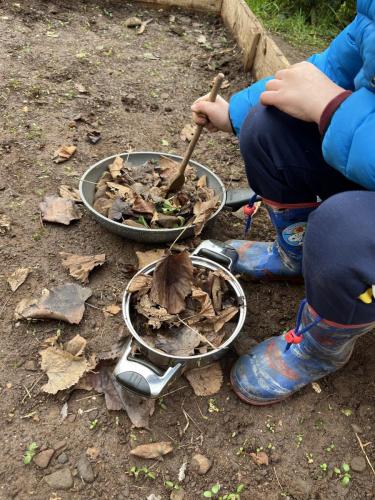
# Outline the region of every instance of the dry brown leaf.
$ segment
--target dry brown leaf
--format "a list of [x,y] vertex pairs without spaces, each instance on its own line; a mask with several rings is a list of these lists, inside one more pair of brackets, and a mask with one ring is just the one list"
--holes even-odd
[[106,170],[101,176],[96,184],[95,199],[96,200],[99,198],[105,197],[106,196],[107,188],[107,182],[112,182],[113,179],[109,171]]
[[173,174],[177,173],[179,167],[179,163],[176,161],[164,156],[161,156],[159,160],[159,165],[162,172],[162,177],[165,178],[169,178],[174,175]]
[[11,222],[9,218],[6,215],[0,214],[0,234],[4,234],[8,232],[10,229]]
[[62,198],[68,199],[77,203],[82,203],[82,200],[80,196],[79,190],[70,187],[66,185],[61,185],[59,189],[59,193]]
[[145,267],[149,264],[160,259],[165,256],[165,250],[163,249],[153,249],[155,250],[143,251],[136,251],[136,255],[138,260],[138,268],[139,270],[144,268]]
[[129,293],[141,292],[145,293],[151,289],[152,281],[152,277],[147,275],[140,274],[132,279],[129,283],[127,289]]
[[155,443],[151,443],[140,445],[130,451],[130,454],[141,458],[150,459],[155,459],[172,452],[173,451],[173,447],[171,442],[159,442]]
[[140,213],[143,214],[150,214],[152,215],[155,211],[155,206],[153,203],[145,201],[142,197],[137,195],[135,198],[132,208],[134,212]]
[[161,327],[161,322],[167,322],[175,320],[175,315],[168,314],[168,312],[165,308],[156,306],[151,300],[149,294],[144,294],[136,304],[135,307],[137,311],[148,319],[148,324],[153,328],[157,329]]
[[112,207],[113,202],[114,201],[104,196],[99,198],[95,199],[93,206],[94,209],[101,214],[107,217],[109,209]]
[[142,24],[142,20],[140,18],[136,17],[131,17],[127,19],[126,19],[125,23],[124,23],[126,27],[130,28],[139,26]]
[[25,281],[30,272],[30,268],[17,268],[7,279],[7,281],[12,291],[15,292]]
[[61,146],[56,150],[54,154],[53,159],[55,163],[61,163],[66,161],[71,158],[71,157],[76,151],[76,146],[72,145],[64,145],[62,146]]
[[144,21],[141,24],[141,25],[137,31],[137,35],[139,35],[143,34],[147,26],[151,21],[152,23],[152,19],[148,19],[150,20]]
[[149,428],[149,418],[153,415],[155,408],[155,400],[143,398],[139,396],[128,391],[122,391],[122,399],[123,406],[133,426],[137,428]]
[[180,136],[181,140],[189,142],[193,139],[196,130],[196,126],[191,124],[186,124],[182,130],[181,129]]
[[65,348],[66,352],[68,352],[74,356],[81,356],[83,353],[87,344],[87,341],[83,337],[78,334],[76,336],[66,343]]
[[114,192],[116,196],[119,196],[127,200],[134,199],[134,195],[135,195],[134,191],[130,188],[126,186],[122,185],[112,182],[108,182],[106,183],[109,188],[110,188],[112,192]]
[[124,164],[123,159],[119,156],[117,156],[113,162],[109,167],[109,170],[112,177],[114,179],[121,176],[121,169],[123,168]]
[[78,210],[75,205],[73,201],[63,198],[56,196],[46,196],[39,206],[44,221],[59,223],[66,225],[69,225],[73,220],[77,220],[81,218],[82,214]]
[[69,270],[69,274],[76,279],[84,283],[88,283],[88,278],[89,274],[95,267],[103,265],[105,261],[105,254],[91,255],[78,255],[70,253],[64,252],[59,252],[62,259],[62,263],[65,268]]
[[85,308],[85,302],[92,294],[91,289],[68,283],[54,288],[50,291],[44,288],[40,299],[23,299],[17,306],[15,312],[16,319],[55,319],[65,321],[71,324],[79,324],[83,316]]
[[213,197],[206,201],[199,201],[195,204],[193,209],[195,217],[193,221],[194,227],[195,236],[197,236],[201,233],[205,223],[208,221],[212,214],[216,211],[218,202],[219,200],[217,196],[213,196]]
[[162,334],[158,333],[155,340],[155,347],[171,355],[176,356],[187,357],[194,354],[194,350],[201,342],[201,337],[198,332],[197,332],[191,328],[185,326],[172,329],[167,333]]
[[234,306],[231,306],[227,308],[222,310],[215,319],[213,324],[215,333],[217,333],[222,329],[224,325],[232,319],[238,312],[238,307]]
[[268,466],[269,464],[269,460],[268,456],[265,452],[261,451],[260,452],[254,453],[250,453],[250,456],[253,461],[256,465],[264,465]]
[[100,393],[104,393],[105,398],[105,402],[108,410],[118,411],[123,409],[123,406],[121,400],[113,383],[112,374],[113,370],[113,366],[107,363],[103,362],[96,368],[95,372],[87,374],[85,378],[88,383],[88,387],[91,386],[89,390],[93,389]]
[[207,186],[207,177],[208,176],[204,175],[200,177],[197,182],[197,187],[200,188],[206,188]]
[[107,306],[106,305],[103,309],[103,312],[105,317],[114,316],[118,314],[121,310],[121,307],[116,304],[111,304]]
[[54,347],[50,347],[40,352],[42,360],[41,363],[41,369],[48,375],[48,383],[43,386],[42,390],[50,394],[56,394],[59,390],[64,390],[76,384],[88,368],[88,364],[85,358],[75,356],[61,349]]
[[157,265],[153,274],[153,282],[150,294],[150,298],[157,304],[167,309],[168,313],[173,314],[177,314],[181,312],[185,309],[185,298],[191,293],[193,276],[193,267],[191,259],[187,252],[182,252],[175,255],[168,255],[161,261]]
[[215,310],[215,311],[219,313],[222,309],[222,301],[223,293],[221,283],[221,278],[213,273],[212,278],[212,285],[211,289],[212,303]]
[[193,318],[189,319],[189,324],[193,324],[199,321],[203,318],[211,319],[215,317],[215,311],[211,300],[208,294],[201,289],[193,287],[192,292],[192,298],[198,301],[200,305],[200,309]]
[[184,374],[187,379],[192,387],[194,392],[197,396],[208,396],[216,394],[220,390],[223,380],[223,375],[221,367],[219,361],[211,365],[201,368],[196,368],[189,371]]

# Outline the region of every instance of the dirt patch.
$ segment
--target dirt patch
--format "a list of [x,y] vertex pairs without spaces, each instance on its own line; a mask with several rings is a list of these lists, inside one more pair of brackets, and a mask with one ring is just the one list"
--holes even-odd
[[[0,219],[10,220],[10,230],[3,226],[0,234],[1,276],[1,392],[2,452],[0,460],[1,498],[32,499],[144,499],[153,493],[166,500],[171,495],[164,482],[178,483],[180,467],[187,461],[186,477],[182,484],[188,500],[196,499],[217,482],[223,493],[235,492],[240,482],[246,486],[241,498],[341,498],[373,498],[374,484],[370,469],[352,473],[349,489],[342,488],[332,468],[361,455],[352,424],[365,443],[373,439],[375,346],[370,334],[359,342],[352,360],[343,371],[320,382],[321,394],[309,387],[286,403],[267,408],[247,407],[230,391],[228,373],[235,356],[230,354],[222,363],[225,374],[224,386],[215,398],[196,397],[184,378],[176,383],[173,393],[158,401],[148,430],[134,430],[124,412],[107,411],[101,394],[76,390],[48,396],[40,390],[48,378],[41,372],[39,352],[44,341],[58,332],[64,344],[78,333],[87,340],[87,354],[109,350],[124,327],[120,315],[103,315],[102,307],[119,303],[128,279],[128,264],[136,264],[135,250],[150,249],[110,234],[85,212],[82,219],[66,227],[40,222],[38,206],[45,195],[56,195],[61,184],[77,187],[79,178],[93,162],[128,149],[183,153],[186,145],[178,135],[189,119],[189,105],[206,91],[218,68],[224,71],[231,85],[223,94],[227,96],[247,84],[249,79],[242,71],[240,53],[218,18],[175,10],[167,11],[124,2],[111,3],[65,2],[35,0],[17,3],[3,0],[0,9],[2,75],[0,83],[1,134]],[[91,273],[89,285],[93,292],[80,325],[44,321],[14,321],[13,311],[20,300],[73,280],[61,264],[60,252],[88,255],[106,254],[106,263]],[[259,341],[292,326],[297,305],[304,292],[301,286],[244,283],[249,309],[242,337]],[[236,139],[205,133],[193,157],[216,172],[229,188],[247,185]],[[242,235],[242,221],[224,211],[214,226],[206,229],[203,236],[225,240]],[[129,454],[132,447],[149,442],[171,442],[175,450],[159,461],[146,462]],[[263,208],[253,225],[252,238],[269,239],[272,233]],[[44,453],[39,462],[47,468],[22,464],[26,447],[34,441]],[[6,278],[20,267],[32,270],[23,285],[11,294]],[[52,161],[53,153],[64,143],[78,146],[72,159],[58,165]],[[196,453],[204,454],[213,464],[205,475],[197,474],[189,464]],[[124,25],[130,15],[152,20],[141,36]],[[130,468],[146,466],[156,475],[136,480]],[[266,450],[271,464],[256,465],[249,454]],[[87,141],[87,132],[99,129],[102,139],[94,145]],[[371,460],[375,461],[374,442],[365,448]],[[328,473],[321,469],[322,464],[327,463]]]

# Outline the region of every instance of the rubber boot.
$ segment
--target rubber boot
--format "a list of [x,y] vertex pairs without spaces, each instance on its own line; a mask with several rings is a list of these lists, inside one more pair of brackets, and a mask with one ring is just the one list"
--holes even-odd
[[[285,205],[262,199],[265,205],[276,231],[276,242],[258,242],[243,240],[230,240],[226,242],[237,250],[239,258],[233,272],[244,274],[251,278],[256,280],[260,279],[279,280],[287,279],[302,280],[302,248],[305,231],[309,214],[320,204],[312,203]],[[250,210],[251,218],[251,207],[244,207]]]
[[350,358],[357,338],[375,327],[375,323],[363,325],[340,325],[321,319],[304,300],[301,304],[296,324],[296,329],[277,337],[273,337],[262,342],[256,346],[247,354],[240,357],[232,368],[231,381],[234,390],[238,397],[249,404],[260,405],[272,404],[285,399],[303,387],[337,370],[346,364]]

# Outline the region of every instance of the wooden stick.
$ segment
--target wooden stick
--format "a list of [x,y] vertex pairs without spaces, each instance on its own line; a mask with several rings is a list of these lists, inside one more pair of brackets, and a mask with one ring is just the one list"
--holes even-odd
[[355,434],[359,443],[361,449],[375,477],[375,470],[365,450],[362,442],[358,434],[356,432]]

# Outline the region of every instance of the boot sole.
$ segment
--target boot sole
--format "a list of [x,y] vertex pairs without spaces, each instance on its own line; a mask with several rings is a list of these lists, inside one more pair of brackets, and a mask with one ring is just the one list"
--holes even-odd
[[230,375],[230,379],[231,385],[233,391],[239,399],[245,403],[250,404],[256,406],[267,406],[271,405],[276,404],[283,401],[288,398],[283,398],[275,400],[262,402],[258,400],[252,400],[247,398],[242,394],[236,390],[232,376],[233,375]]

